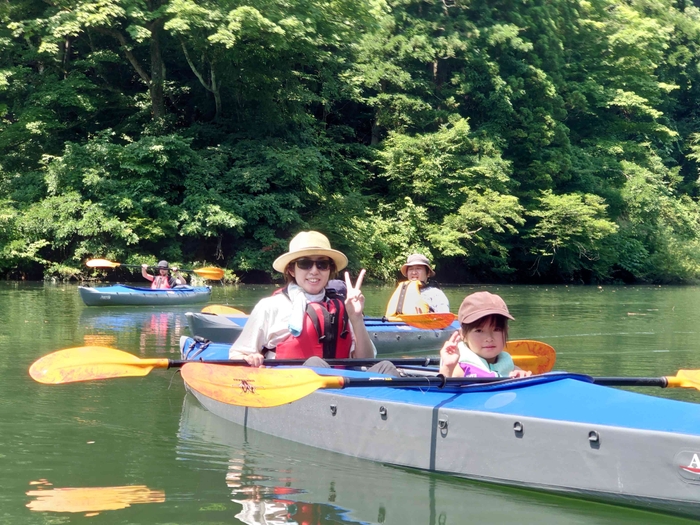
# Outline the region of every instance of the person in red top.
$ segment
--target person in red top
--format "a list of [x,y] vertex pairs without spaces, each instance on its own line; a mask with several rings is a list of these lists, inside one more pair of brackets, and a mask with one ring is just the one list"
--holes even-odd
[[150,275],[147,271],[148,267],[147,263],[142,265],[142,276],[152,282],[151,287],[153,289],[169,289],[179,285],[186,285],[186,280],[180,273],[177,267],[172,268],[173,275],[170,274],[170,269],[169,264],[166,260],[161,260],[156,267],[156,275]]

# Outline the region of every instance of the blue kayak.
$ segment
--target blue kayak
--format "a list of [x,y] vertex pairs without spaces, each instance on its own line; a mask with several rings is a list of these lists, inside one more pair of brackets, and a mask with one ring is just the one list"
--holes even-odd
[[121,284],[107,287],[88,287],[82,286],[78,287],[81,298],[87,306],[114,306],[118,305],[143,306],[186,305],[207,302],[211,295],[211,288],[207,286],[202,287],[180,286],[170,289],[154,289],[130,286]]
[[[251,408],[225,404],[185,385],[204,407],[230,422],[295,442],[364,459],[496,483],[512,485],[700,517],[700,405],[593,384],[588,376],[557,373],[485,385],[399,388],[376,387],[317,390],[296,401],[271,408]],[[183,336],[180,346],[183,359],[216,360],[228,358],[228,345],[204,345]],[[368,374],[350,370],[314,369],[320,375],[366,378]]]
[[[459,322],[455,321],[445,329],[437,330],[419,329],[401,322],[391,322],[378,318],[366,317],[365,325],[376,347],[378,354],[400,351],[424,351],[437,353],[446,339],[455,331],[459,329]],[[207,313],[187,312],[186,314],[191,335],[204,338],[214,342],[231,344],[235,341],[245,325],[248,316],[231,316]]]

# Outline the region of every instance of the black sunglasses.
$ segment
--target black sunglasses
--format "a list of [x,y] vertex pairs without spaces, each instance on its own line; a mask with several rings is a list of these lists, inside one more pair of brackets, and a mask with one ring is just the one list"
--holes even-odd
[[330,259],[314,260],[303,258],[295,261],[296,266],[300,269],[305,270],[309,270],[315,265],[318,270],[323,271],[329,270],[331,263]]

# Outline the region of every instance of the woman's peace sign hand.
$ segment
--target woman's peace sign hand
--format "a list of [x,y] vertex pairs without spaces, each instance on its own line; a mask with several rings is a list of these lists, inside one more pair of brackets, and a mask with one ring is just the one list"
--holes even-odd
[[345,302],[346,309],[349,317],[362,317],[364,305],[364,296],[361,292],[361,287],[366,271],[366,270],[362,268],[355,284],[355,285],[352,284],[349,273],[345,272],[344,276],[347,289],[347,296]]

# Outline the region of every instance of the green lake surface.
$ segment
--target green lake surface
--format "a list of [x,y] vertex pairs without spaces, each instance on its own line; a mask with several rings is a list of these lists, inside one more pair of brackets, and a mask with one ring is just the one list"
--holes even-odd
[[[692,523],[679,517],[397,468],[321,451],[243,429],[207,413],[185,390],[178,372],[156,369],[145,377],[51,386],[34,383],[26,372],[32,361],[55,350],[90,345],[110,346],[143,357],[179,358],[179,336],[189,334],[184,313],[203,307],[85,307],[74,284],[2,282],[0,294],[0,524],[311,524],[461,524],[465,523],[588,524]],[[557,351],[557,370],[609,376],[672,376],[680,368],[700,368],[700,287],[641,286],[568,287],[564,286],[466,286],[444,288],[455,312],[466,294],[485,289],[503,296],[516,320],[510,324],[510,339],[535,339],[551,344]],[[214,286],[211,303],[226,304],[248,311],[274,287],[272,286]],[[381,316],[393,288],[365,286],[366,315]],[[643,393],[695,402],[700,401],[700,391],[646,388]],[[410,355],[407,349],[397,349],[396,355]]]

